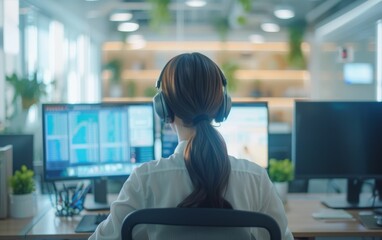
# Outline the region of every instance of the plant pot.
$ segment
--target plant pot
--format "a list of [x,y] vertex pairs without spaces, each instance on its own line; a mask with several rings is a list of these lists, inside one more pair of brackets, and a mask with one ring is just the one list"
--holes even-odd
[[283,203],[285,203],[287,202],[288,186],[288,182],[274,182],[274,185],[279,196]]
[[10,194],[10,202],[9,200],[10,206],[10,217],[13,218],[25,218],[34,216],[37,210],[37,203],[36,196],[33,192],[28,194],[19,194],[21,195]]
[[118,83],[112,83],[110,86],[110,96],[113,97],[121,97],[123,94],[121,87]]
[[32,105],[36,104],[38,100],[37,99],[33,99],[32,97],[32,99],[28,98],[22,98],[22,109],[24,110],[28,110]]

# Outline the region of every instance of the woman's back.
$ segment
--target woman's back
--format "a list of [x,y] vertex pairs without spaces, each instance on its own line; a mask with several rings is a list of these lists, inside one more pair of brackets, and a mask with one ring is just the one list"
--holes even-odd
[[[130,196],[136,202],[141,204],[138,208],[154,208],[174,207],[193,191],[193,186],[184,163],[183,156],[183,152],[187,142],[180,142],[174,154],[167,159],[163,159],[145,164],[136,171],[136,183],[141,186],[142,194],[138,195]],[[283,212],[283,206],[276,194],[265,170],[259,166],[249,161],[230,157],[231,169],[230,178],[224,196],[231,204],[233,209],[240,210],[266,212],[277,220],[282,229],[287,226],[287,222]],[[168,232],[168,228],[156,227],[148,228],[148,234],[155,239],[159,235],[175,234]],[[258,235],[257,231],[252,231],[253,235]],[[175,228],[170,228],[173,232]],[[194,234],[199,234],[195,230]],[[228,236],[226,233],[222,235]],[[266,231],[259,231],[264,233]]]

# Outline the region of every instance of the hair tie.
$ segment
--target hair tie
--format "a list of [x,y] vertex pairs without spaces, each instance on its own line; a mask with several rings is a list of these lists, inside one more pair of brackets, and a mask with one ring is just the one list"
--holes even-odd
[[192,119],[193,125],[197,125],[199,122],[204,121],[210,121],[210,117],[209,119],[208,115],[204,114],[199,114],[201,115],[198,115]]

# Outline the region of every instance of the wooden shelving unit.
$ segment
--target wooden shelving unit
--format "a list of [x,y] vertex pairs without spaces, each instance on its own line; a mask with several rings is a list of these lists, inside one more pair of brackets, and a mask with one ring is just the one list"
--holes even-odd
[[[288,43],[267,43],[255,44],[248,42],[211,42],[147,42],[142,49],[133,49],[129,44],[122,42],[108,42],[103,45],[103,60],[104,64],[116,59],[121,63],[122,69],[120,73],[121,79],[119,83],[121,91],[118,96],[112,96],[111,91],[110,73],[103,72],[103,101],[110,101],[152,100],[149,98],[143,98],[147,92],[155,92],[154,86],[164,64],[171,58],[180,53],[197,51],[206,54],[221,66],[226,61],[233,61],[240,67],[234,72],[234,77],[238,81],[236,91],[229,93],[234,97],[254,99],[258,101],[265,101],[269,105],[271,121],[291,123],[294,101],[308,96],[305,90],[310,84],[310,73],[306,70],[288,69],[286,57],[288,52]],[[309,55],[310,48],[305,42],[302,47],[305,55]],[[127,91],[134,87],[135,95],[129,95]]]

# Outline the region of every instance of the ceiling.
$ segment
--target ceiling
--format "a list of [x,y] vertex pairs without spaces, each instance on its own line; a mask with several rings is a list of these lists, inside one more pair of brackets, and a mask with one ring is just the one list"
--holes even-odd
[[[56,16],[62,15],[63,21],[71,21],[75,27],[75,19],[85,21],[85,30],[103,37],[102,41],[108,41],[123,40],[131,34],[142,34],[146,40],[212,40],[221,39],[222,35],[219,30],[223,26],[227,27],[226,40],[247,40],[250,35],[255,34],[263,36],[265,41],[284,41],[287,35],[285,30],[293,24],[300,23],[306,24],[308,27],[316,25],[352,3],[366,0],[252,0],[250,9],[246,12],[240,3],[247,0],[206,0],[207,4],[203,7],[197,8],[190,7],[185,4],[185,0],[169,0],[169,11],[171,20],[152,28],[152,3],[159,0],[60,0],[56,1],[44,0],[20,0],[21,6],[32,4]],[[123,11],[133,13],[132,21],[140,24],[140,28],[135,33],[123,33],[116,30],[119,23],[109,21],[110,14],[117,11]],[[274,8],[283,4],[287,4],[295,10],[295,18],[285,20],[276,18],[273,13]],[[281,31],[277,33],[266,33],[260,27],[261,23],[269,21],[275,22],[280,25]],[[245,19],[245,24],[238,24],[239,17]],[[61,14],[65,9],[69,14]]]

